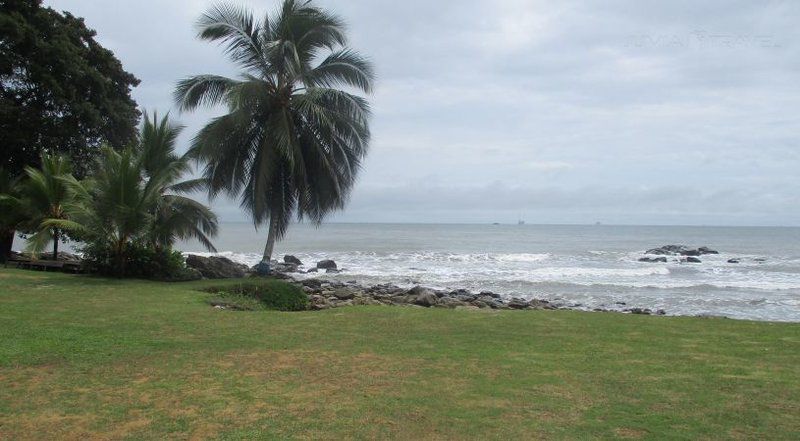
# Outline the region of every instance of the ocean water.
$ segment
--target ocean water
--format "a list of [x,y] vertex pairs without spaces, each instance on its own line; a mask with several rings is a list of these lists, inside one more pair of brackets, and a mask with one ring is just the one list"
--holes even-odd
[[[307,224],[292,225],[286,238],[275,246],[274,258],[282,259],[283,254],[294,254],[309,268],[322,259],[334,259],[343,272],[339,274],[307,275],[347,281],[355,280],[362,284],[393,283],[402,286],[420,284],[434,288],[488,290],[510,297],[539,298],[588,309],[599,308],[619,309],[636,307],[666,310],[669,315],[691,315],[706,314],[745,319],[780,321],[800,321],[800,228],[745,227],[621,226],[368,224],[325,224],[318,228]],[[226,223],[215,241],[219,254],[251,266],[259,261],[266,238],[266,229],[256,230],[249,223]],[[637,261],[645,250],[667,244],[681,244],[693,247],[706,246],[719,251],[719,255],[701,255],[702,263],[643,263]],[[180,249],[206,255],[196,243],[183,243]],[[731,258],[741,259],[739,264],[726,263]]]

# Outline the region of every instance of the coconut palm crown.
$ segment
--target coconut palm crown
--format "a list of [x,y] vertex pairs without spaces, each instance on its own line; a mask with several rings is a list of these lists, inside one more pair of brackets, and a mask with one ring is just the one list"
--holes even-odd
[[374,78],[372,66],[364,57],[347,47],[344,25],[339,18],[324,11],[309,1],[285,0],[278,11],[257,20],[249,10],[227,4],[218,4],[207,11],[198,21],[199,39],[222,43],[226,54],[242,71],[238,79],[214,75],[198,75],[179,81],[174,98],[182,111],[191,111],[200,106],[226,105],[227,113],[210,121],[194,138],[189,153],[204,166],[203,173],[208,182],[210,198],[222,193],[241,199],[241,206],[251,217],[256,226],[269,222],[267,243],[263,260],[269,262],[275,240],[283,237],[293,217],[319,223],[327,214],[344,206],[368,147],[370,135],[368,124],[370,113],[368,102],[359,94],[370,94]]

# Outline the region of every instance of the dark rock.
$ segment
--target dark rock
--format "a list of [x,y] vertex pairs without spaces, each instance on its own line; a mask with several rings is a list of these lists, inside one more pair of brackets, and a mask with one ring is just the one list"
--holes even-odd
[[482,296],[486,296],[491,297],[496,299],[500,299],[502,297],[498,294],[494,293],[490,291],[484,291],[480,292],[481,297]]
[[680,252],[680,255],[685,256],[700,256],[701,254],[699,250],[694,250],[688,249],[690,250],[684,250]]
[[322,281],[318,279],[305,279],[307,280],[302,280],[300,283],[304,286],[315,288],[320,288],[322,284]]
[[335,268],[328,268],[327,270],[326,268],[326,273],[329,273],[334,274],[339,273],[342,271]]
[[317,263],[316,267],[319,269],[337,269],[337,267],[336,263],[332,260],[322,260]]
[[311,268],[306,271],[308,273],[317,273],[318,271],[319,270],[315,267],[316,268]]
[[638,259],[639,262],[656,263],[665,263],[667,262],[667,258],[663,256],[659,257],[653,257],[655,258],[647,257],[643,257]]
[[719,254],[719,252],[715,250],[713,250],[705,246],[701,246],[703,247],[699,247],[698,250],[701,254]]
[[298,265],[291,263],[276,263],[272,265],[272,270],[278,272],[287,273],[298,272]]
[[293,264],[298,266],[303,265],[301,261],[296,257],[292,255],[285,255],[283,259],[284,259],[284,263]]
[[524,309],[528,307],[529,306],[529,302],[528,302],[523,299],[517,298],[513,298],[508,302],[507,306],[513,309]]
[[702,262],[699,258],[690,256],[683,260],[683,261],[689,263],[702,263]]
[[686,246],[680,245],[666,245],[661,247],[652,249],[646,251],[645,254],[666,255],[675,255],[682,254],[680,253],[687,250]]
[[666,315],[666,311],[663,309],[659,309],[656,311],[656,315]]
[[647,308],[632,308],[625,311],[632,313],[631,314],[649,315],[653,314],[651,310]]
[[738,259],[732,258],[727,260],[727,263],[736,264],[740,263],[740,260]]
[[343,288],[341,288],[334,291],[333,296],[341,300],[347,300],[352,299],[356,296],[356,292],[351,289]]
[[438,304],[439,298],[433,290],[420,286],[416,286],[407,291],[406,296],[408,302],[418,305],[428,307]]
[[195,269],[201,273],[203,277],[210,279],[235,278],[240,278],[245,277],[248,267],[244,265],[236,263],[224,257],[218,256],[205,257],[191,254],[186,257],[186,263],[187,267]]

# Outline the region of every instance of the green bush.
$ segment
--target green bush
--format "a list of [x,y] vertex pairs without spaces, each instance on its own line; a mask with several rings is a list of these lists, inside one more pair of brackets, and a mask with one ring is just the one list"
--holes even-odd
[[[126,277],[142,278],[171,281],[193,280],[198,278],[196,272],[186,267],[184,255],[177,251],[163,249],[159,250],[140,244],[130,244],[125,251],[124,270],[122,274]],[[106,275],[119,275],[117,268],[117,262],[112,251],[105,247],[93,244],[89,244],[82,249],[83,257],[90,272]]]
[[205,290],[215,295],[208,300],[210,304],[238,310],[253,310],[266,309],[284,311],[300,311],[308,309],[309,300],[307,295],[301,288],[285,282],[274,280],[265,280],[267,281],[245,283],[233,285],[211,287]]

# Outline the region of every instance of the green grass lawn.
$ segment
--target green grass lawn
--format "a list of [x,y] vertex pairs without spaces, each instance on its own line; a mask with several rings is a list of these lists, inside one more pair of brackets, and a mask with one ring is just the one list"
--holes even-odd
[[235,312],[210,308],[198,288],[220,282],[165,283],[116,280],[0,268],[0,439],[117,439],[210,438],[233,439],[273,438],[330,439],[580,439],[595,438],[672,439],[800,439],[800,325],[714,319],[659,317],[565,311],[474,311],[377,306],[353,307],[315,312]]

